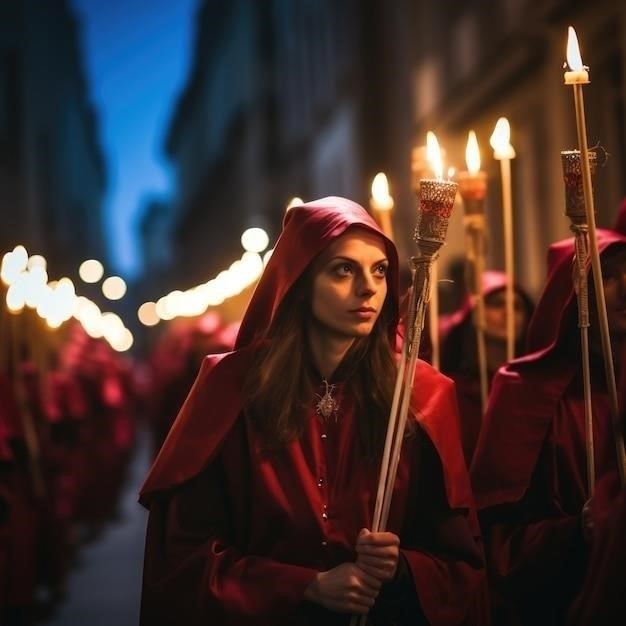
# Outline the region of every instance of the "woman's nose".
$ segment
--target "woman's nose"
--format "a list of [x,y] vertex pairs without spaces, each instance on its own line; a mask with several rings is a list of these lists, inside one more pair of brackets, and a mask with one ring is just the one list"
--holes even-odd
[[374,277],[364,272],[359,278],[357,288],[360,295],[373,295],[376,291],[376,285],[374,281]]

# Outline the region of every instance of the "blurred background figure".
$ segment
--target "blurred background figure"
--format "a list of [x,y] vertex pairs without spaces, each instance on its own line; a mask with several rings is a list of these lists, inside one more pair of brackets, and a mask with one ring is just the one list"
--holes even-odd
[[[480,384],[480,377],[474,312],[475,308],[474,300],[467,294],[462,306],[452,313],[440,317],[439,330],[441,339],[441,370],[455,381],[461,424],[462,441],[466,463],[469,467],[481,427],[483,411]],[[506,273],[495,271],[485,271],[482,282],[485,317],[485,327],[484,331],[487,369],[487,376],[490,383],[497,369],[507,361],[507,335],[505,290],[507,282]],[[520,287],[516,285],[514,306],[515,310],[515,354],[519,356],[524,355],[526,332],[534,306],[530,296]]]
[[155,345],[149,360],[148,415],[153,438],[154,455],[158,452],[196,377],[203,359],[206,355],[226,352],[233,349],[239,322],[224,324],[218,313],[211,311],[196,319],[178,321],[169,325]]

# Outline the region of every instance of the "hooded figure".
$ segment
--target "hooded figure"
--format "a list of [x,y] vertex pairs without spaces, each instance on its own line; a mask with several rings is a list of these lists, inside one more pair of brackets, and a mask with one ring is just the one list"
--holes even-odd
[[[583,526],[582,509],[588,499],[584,398],[576,298],[573,291],[574,248],[572,238],[551,245],[548,256],[548,278],[528,330],[528,354],[502,367],[496,375],[470,473],[485,539],[485,547],[495,615],[494,624],[563,625],[567,611],[580,587],[587,565],[588,547]],[[589,330],[591,382],[596,477],[598,481],[616,470],[616,456],[595,306],[593,285],[590,279],[589,295],[591,326]],[[609,231],[597,230],[612,343],[626,334],[626,294],[622,272],[626,271],[626,238]],[[613,349],[619,370],[620,351]]]
[[[481,396],[479,363],[477,353],[476,328],[473,320],[475,308],[473,298],[467,295],[461,307],[454,312],[440,318],[439,329],[441,345],[441,371],[455,382],[455,386],[459,408],[461,437],[466,464],[470,466],[481,427],[483,410]],[[487,378],[490,383],[498,368],[506,361],[507,340],[506,333],[506,294],[507,276],[504,272],[491,270],[483,272],[482,285],[485,316],[485,341],[487,368]],[[514,291],[515,305],[516,354],[522,354],[525,346],[526,331],[534,306],[530,296],[516,284]]]
[[411,409],[386,532],[370,532],[384,439],[395,378],[398,263],[396,249],[362,207],[344,198],[330,197],[290,209],[284,219],[283,230],[243,317],[234,352],[206,357],[199,374],[141,490],[140,500],[149,510],[141,609],[142,626],[173,624],[288,626],[349,624],[352,614],[368,614],[368,624],[484,624],[484,577],[478,527],[459,440],[453,383],[421,360],[417,368]]

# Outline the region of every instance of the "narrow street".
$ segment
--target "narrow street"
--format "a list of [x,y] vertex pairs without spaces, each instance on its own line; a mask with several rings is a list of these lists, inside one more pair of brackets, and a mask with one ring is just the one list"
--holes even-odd
[[54,615],[42,624],[49,626],[111,626],[138,626],[139,604],[145,528],[148,513],[137,503],[137,495],[150,463],[150,445],[148,432],[139,429],[137,444],[119,508],[119,520],[108,524],[99,539],[81,548],[77,563],[71,573],[67,598],[57,609]]

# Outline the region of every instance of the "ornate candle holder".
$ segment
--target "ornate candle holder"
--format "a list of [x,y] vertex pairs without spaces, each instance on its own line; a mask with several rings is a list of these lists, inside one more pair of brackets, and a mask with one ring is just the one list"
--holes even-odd
[[419,206],[414,234],[414,239],[417,244],[419,255],[411,257],[411,269],[413,277],[413,285],[407,325],[409,344],[408,350],[419,349],[419,341],[424,325],[425,309],[430,297],[431,268],[437,256],[439,250],[445,241],[449,220],[458,188],[458,183],[451,181],[444,181],[437,179],[421,179],[419,183]]
[[[565,212],[570,220],[570,227],[574,235],[576,270],[573,275],[573,282],[578,304],[578,325],[580,330],[581,356],[586,434],[587,480],[588,497],[593,496],[595,483],[595,458],[594,454],[589,351],[588,329],[590,325],[589,316],[588,287],[589,237],[588,214],[586,206],[581,154],[579,150],[561,151],[561,156],[565,189]],[[594,151],[588,152],[589,172],[592,182],[595,174],[597,156]]]
[[417,222],[414,233],[414,237],[421,255],[433,258],[445,241],[449,220],[458,188],[457,182],[431,179],[421,179],[420,184],[420,201]]
[[[587,215],[585,203],[581,154],[579,150],[568,150],[561,152],[561,158],[565,191],[565,212],[572,223],[572,229],[576,226],[587,226]],[[597,163],[597,155],[595,151],[589,151],[588,154],[590,171],[593,187]]]

